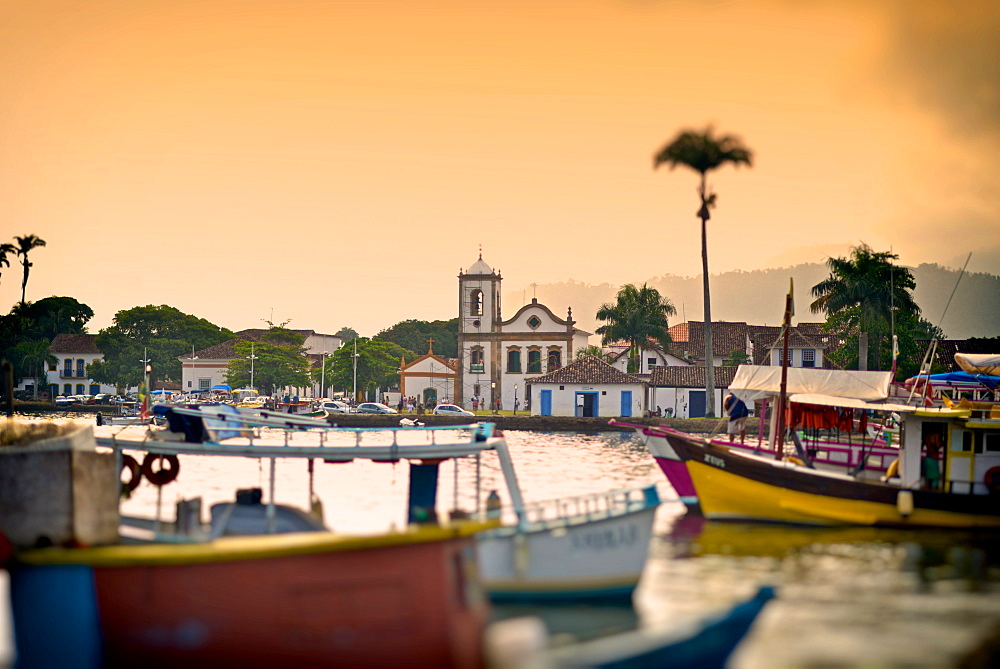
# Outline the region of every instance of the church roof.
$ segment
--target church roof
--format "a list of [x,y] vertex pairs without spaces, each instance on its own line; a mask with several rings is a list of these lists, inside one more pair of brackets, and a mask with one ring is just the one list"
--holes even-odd
[[599,384],[626,384],[645,383],[642,379],[634,375],[623,372],[594,356],[585,356],[579,360],[542,376],[526,379],[526,383]]
[[467,270],[466,274],[483,275],[488,275],[494,273],[488,264],[485,263],[480,255],[479,259]]

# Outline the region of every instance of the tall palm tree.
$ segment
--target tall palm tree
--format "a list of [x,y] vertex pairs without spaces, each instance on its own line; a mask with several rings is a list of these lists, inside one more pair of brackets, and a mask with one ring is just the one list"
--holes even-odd
[[[891,341],[894,319],[900,312],[917,316],[921,313],[910,292],[915,288],[915,281],[909,269],[895,265],[890,261],[898,259],[898,255],[890,252],[876,252],[864,242],[852,248],[849,258],[829,258],[827,264],[831,272],[829,277],[812,287],[811,292],[816,299],[809,306],[813,313],[824,312],[828,319],[835,318],[840,325],[856,329],[862,335],[875,332],[888,334]],[[875,368],[881,367],[881,352],[884,347],[875,346]]]
[[655,289],[643,284],[640,289],[630,284],[622,287],[617,295],[615,303],[605,303],[598,309],[596,319],[609,322],[597,328],[596,333],[601,335],[603,344],[618,341],[629,343],[629,371],[638,371],[637,362],[641,350],[657,345],[666,350],[670,343],[668,316],[676,314],[676,309],[670,300],[662,295]]
[[29,260],[28,253],[35,248],[46,246],[46,241],[34,235],[26,235],[22,237],[14,236],[18,247],[16,250],[17,255],[22,257],[21,262],[23,267],[22,296],[21,302],[25,303],[25,294],[30,268],[32,264]]
[[716,206],[716,195],[707,185],[707,173],[728,164],[738,167],[743,164],[752,167],[752,154],[737,137],[730,135],[715,136],[713,128],[709,126],[703,131],[683,130],[654,156],[654,169],[665,163],[672,168],[681,165],[696,171],[700,176],[698,191],[701,204],[697,214],[701,221],[701,239],[702,257],[706,359],[706,417],[714,417],[714,379],[713,346],[709,280],[706,225],[710,217],[710,210]]

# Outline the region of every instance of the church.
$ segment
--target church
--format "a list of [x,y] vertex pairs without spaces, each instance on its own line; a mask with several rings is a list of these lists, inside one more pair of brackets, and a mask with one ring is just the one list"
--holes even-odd
[[587,346],[590,333],[576,329],[570,307],[564,320],[534,298],[507,320],[503,320],[501,308],[501,274],[487,266],[480,253],[479,259],[467,270],[459,273],[458,378],[455,402],[466,408],[472,408],[473,398],[477,398],[482,406],[507,410],[527,410],[525,380],[557,370],[572,360],[577,349]]

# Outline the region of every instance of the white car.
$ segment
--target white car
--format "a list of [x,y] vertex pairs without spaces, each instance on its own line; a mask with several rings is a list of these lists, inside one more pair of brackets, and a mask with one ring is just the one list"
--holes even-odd
[[329,413],[343,414],[352,413],[351,407],[346,403],[338,401],[331,401],[327,400],[320,403],[318,408],[326,411]]
[[356,413],[387,414],[394,414],[398,413],[396,409],[391,408],[384,404],[380,403],[360,403],[357,408]]
[[433,413],[436,415],[453,415],[472,416],[476,414],[469,411],[465,410],[458,406],[453,404],[439,404],[434,408]]

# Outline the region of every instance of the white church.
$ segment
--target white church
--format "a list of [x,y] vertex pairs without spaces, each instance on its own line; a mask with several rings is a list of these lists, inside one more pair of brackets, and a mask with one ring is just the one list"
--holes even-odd
[[521,308],[508,320],[503,320],[501,308],[501,288],[502,276],[487,265],[481,256],[467,271],[459,273],[458,379],[455,402],[461,406],[471,408],[474,397],[480,399],[480,406],[524,410],[530,408],[526,406],[525,380],[554,371],[572,361],[576,350],[587,346],[590,333],[575,328],[570,307],[564,320],[559,318],[547,307],[535,299]]

